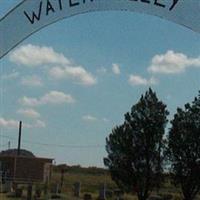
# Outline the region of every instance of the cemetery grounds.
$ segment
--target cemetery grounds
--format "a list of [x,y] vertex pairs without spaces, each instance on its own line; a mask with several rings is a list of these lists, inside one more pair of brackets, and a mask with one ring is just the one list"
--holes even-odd
[[[116,184],[112,181],[110,176],[108,172],[105,170],[97,169],[95,168],[93,169],[77,167],[73,168],[73,167],[65,173],[64,178],[63,186],[61,196],[61,200],[82,200],[85,193],[86,194],[87,193],[92,195],[92,199],[98,199],[99,189],[102,184],[105,184],[107,189],[111,191],[113,191],[117,188]],[[166,180],[159,192],[159,194],[172,194],[173,196],[173,200],[182,200],[180,193],[180,190],[171,185],[169,178],[165,178]],[[49,192],[52,185],[59,184],[60,184],[61,178],[61,173],[57,170],[53,169],[52,177],[51,181],[49,185]],[[21,200],[26,199],[26,186],[20,185],[23,189],[23,197],[19,199],[20,198],[10,198],[6,197],[6,194],[0,194],[0,200]],[[81,191],[80,198],[74,197],[73,190],[75,181],[76,182],[80,182],[81,184]],[[125,194],[124,196],[124,200],[137,200],[137,197],[135,195]],[[109,198],[106,200],[115,200],[114,196],[113,198]],[[42,187],[42,185],[38,185],[35,187]],[[43,197],[41,197],[41,200],[46,199]],[[197,200],[200,200],[200,197],[197,197]]]

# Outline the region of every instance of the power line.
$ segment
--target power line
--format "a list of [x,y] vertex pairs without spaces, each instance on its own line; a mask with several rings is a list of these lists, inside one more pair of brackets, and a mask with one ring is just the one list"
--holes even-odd
[[[23,140],[22,139],[23,143],[32,144],[43,146],[51,146],[63,148],[102,148],[106,146],[104,145],[97,144],[95,145],[77,145],[61,144],[55,144],[47,143],[35,142],[28,140]],[[17,138],[16,138],[9,136],[1,135],[0,137],[5,138],[12,140],[17,141]]]

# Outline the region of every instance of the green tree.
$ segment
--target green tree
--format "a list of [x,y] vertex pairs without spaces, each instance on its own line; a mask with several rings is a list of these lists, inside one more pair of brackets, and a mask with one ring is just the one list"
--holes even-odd
[[173,120],[171,122],[172,126],[169,133],[169,143],[168,147],[169,151],[169,158],[171,162],[171,170],[173,179],[175,185],[180,184],[184,198],[184,200],[193,200],[196,196],[200,189],[200,92],[198,97],[195,97],[194,101],[190,104],[186,104],[184,109],[178,108]]
[[149,89],[132,108],[130,114],[129,112],[125,114],[125,120],[123,125],[115,127],[112,132],[106,140],[106,148],[108,155],[104,160],[104,164],[109,168],[112,178],[117,184],[121,188],[127,192],[136,192],[139,200],[145,200],[149,197],[150,191],[161,183],[161,175],[163,170],[164,152],[165,143],[163,138],[167,121],[168,112],[165,105],[157,99],[156,93]]

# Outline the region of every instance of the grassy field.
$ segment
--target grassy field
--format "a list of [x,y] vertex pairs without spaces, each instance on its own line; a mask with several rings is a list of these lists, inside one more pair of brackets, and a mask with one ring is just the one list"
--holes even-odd
[[[105,184],[107,189],[109,190],[113,190],[117,189],[117,188],[116,184],[112,181],[110,176],[108,172],[105,170],[94,168],[89,169],[87,168],[73,167],[71,168],[67,168],[65,173],[64,176],[64,181],[62,191],[62,199],[65,200],[82,200],[85,193],[87,193],[91,194],[93,199],[97,199],[99,193],[99,189],[102,184]],[[179,189],[173,187],[168,179],[166,179],[166,180],[159,192],[159,193],[164,194],[171,194],[174,196],[173,200],[182,200]],[[58,168],[55,168],[53,171],[51,183],[49,185],[49,191],[51,190],[52,186],[56,184],[61,182],[61,175],[60,171],[62,171]],[[73,193],[74,183],[76,182],[80,182],[81,184],[81,198],[78,199],[73,197]],[[24,192],[23,194],[24,198],[16,199],[18,198],[7,198],[5,194],[0,194],[0,200],[19,200],[26,199],[26,187],[24,186],[20,186],[24,188]],[[125,194],[125,200],[137,200],[136,196],[132,195]],[[41,188],[44,186],[40,185],[35,186]],[[109,199],[108,200],[114,200],[114,198],[113,198]],[[196,200],[200,200],[199,196]]]

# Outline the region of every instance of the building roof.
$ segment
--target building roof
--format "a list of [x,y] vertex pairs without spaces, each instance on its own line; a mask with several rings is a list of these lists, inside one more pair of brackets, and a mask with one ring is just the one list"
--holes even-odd
[[45,161],[47,162],[51,162],[55,159],[49,158],[36,157],[32,152],[31,152],[27,150],[23,149],[20,150],[20,155],[17,155],[17,149],[11,149],[9,150],[1,151],[0,154],[0,158],[14,158],[18,157],[19,158],[23,158],[35,160],[43,160],[45,163]]
[[[2,151],[0,152],[0,156],[17,156],[18,150],[16,149],[10,149],[8,150]],[[20,152],[20,156],[27,157],[35,158],[36,156],[31,152],[27,150],[23,149],[21,149]]]

